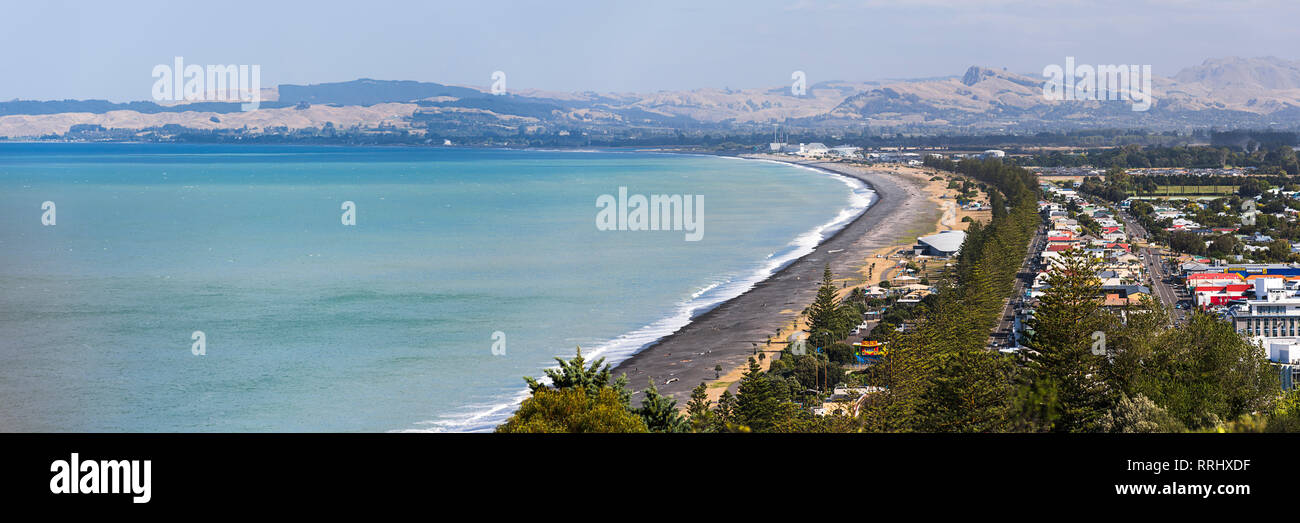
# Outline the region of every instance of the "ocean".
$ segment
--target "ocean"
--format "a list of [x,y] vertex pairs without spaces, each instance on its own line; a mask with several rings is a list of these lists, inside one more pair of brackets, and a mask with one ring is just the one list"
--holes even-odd
[[[288,432],[484,431],[502,422],[526,395],[522,376],[536,376],[581,345],[584,355],[616,363],[796,259],[868,207],[875,195],[857,180],[781,163],[708,156],[624,151],[558,151],[440,148],[152,144],[0,143],[0,430],[104,432]],[[698,242],[682,230],[602,230],[596,225],[601,195],[618,198],[622,187],[628,195],[703,196]]]

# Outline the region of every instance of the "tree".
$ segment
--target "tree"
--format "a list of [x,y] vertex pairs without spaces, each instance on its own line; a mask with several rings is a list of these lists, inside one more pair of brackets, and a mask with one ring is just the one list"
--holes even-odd
[[541,388],[535,391],[505,423],[497,428],[496,432],[507,433],[642,433],[649,431],[642,418],[628,411],[619,395],[610,387],[602,387],[594,394],[589,394],[582,386],[562,389]]
[[713,429],[720,432],[728,430],[735,420],[735,399],[729,390],[724,390],[717,402],[714,412],[713,420],[714,422]]
[[1237,253],[1240,245],[1240,241],[1232,235],[1228,234],[1224,234],[1217,237],[1212,241],[1207,250],[1207,254],[1216,258],[1225,258],[1230,255]]
[[1181,432],[1185,430],[1182,424],[1173,416],[1145,396],[1139,395],[1131,399],[1126,395],[1121,395],[1120,399],[1113,410],[1108,412],[1101,422],[1101,430],[1114,433],[1160,433]]
[[1058,409],[1060,404],[1056,389],[1055,383],[1045,379],[1039,379],[1020,384],[1016,391],[1012,409],[1013,420],[1008,428],[1016,432],[1047,432],[1053,430],[1060,416]]
[[1178,252],[1196,255],[1203,255],[1206,251],[1206,245],[1199,236],[1193,233],[1185,231],[1177,231],[1170,234],[1169,243],[1171,249]]
[[1268,257],[1270,261],[1281,262],[1287,261],[1291,256],[1291,244],[1285,239],[1278,238],[1269,243],[1268,248]]
[[993,219],[996,220],[1000,218],[1004,218],[1007,214],[1007,210],[1005,206],[1005,199],[999,191],[992,191],[989,193],[990,199],[990,205]]
[[1282,399],[1277,402],[1269,415],[1267,432],[1300,432],[1300,389],[1291,389]]
[[715,365],[715,379],[720,379],[720,374],[723,369],[721,365],[719,365],[721,364]]
[[[611,366],[604,363],[604,357],[593,361],[589,367],[585,365],[585,361],[578,346],[575,358],[568,361],[555,357],[560,369],[545,369],[545,374],[550,380],[550,389],[582,388],[594,396],[602,388],[610,386]],[[621,376],[612,384],[616,394],[623,399],[625,405],[630,401],[631,391],[626,388],[627,381],[625,376]],[[535,394],[548,386],[531,377],[523,377],[531,391]]]
[[1100,340],[1092,333],[1101,332],[1104,341],[1104,327],[1108,322],[1102,315],[1099,302],[1100,282],[1096,277],[1099,261],[1088,253],[1071,249],[1057,259],[1047,280],[1048,288],[1040,300],[1040,304],[1029,324],[1034,333],[1027,340],[1030,378],[1047,380],[1056,387],[1060,417],[1053,430],[1076,432],[1096,430],[1101,418],[1115,402],[1113,391],[1103,379],[1104,354],[1094,354],[1094,347]]
[[837,333],[841,326],[842,318],[829,265],[825,265],[823,280],[808,314],[809,322],[808,330],[809,334],[809,342],[815,347],[825,347],[843,337]]
[[749,358],[749,366],[740,383],[736,397],[735,416],[737,422],[746,426],[755,431],[763,431],[771,427],[782,399],[776,383],[767,375],[763,373],[756,360]]
[[699,385],[692,390],[691,398],[687,405],[687,411],[691,428],[696,432],[704,432],[709,431],[714,423],[713,418],[714,414],[710,409],[710,402],[707,396],[707,388],[702,381]]
[[[532,394],[506,422],[497,428],[497,432],[647,432],[649,428],[639,415],[629,409],[631,392],[626,387],[626,377],[622,376],[610,384],[610,366],[601,358],[587,365],[578,347],[576,357],[567,361],[556,357],[559,368],[545,370],[550,381],[548,385],[530,377],[524,377]],[[658,396],[655,401],[663,402]]]
[[645,391],[645,397],[640,408],[633,411],[641,417],[651,432],[689,432],[690,425],[686,419],[682,417],[675,407],[677,402],[670,397],[659,394],[652,381]]
[[1180,328],[1167,330],[1159,335],[1156,348],[1146,359],[1134,390],[1152,399],[1189,428],[1211,428],[1221,423],[1255,411],[1267,411],[1280,393],[1280,377],[1258,346],[1237,334],[1231,324],[1204,313],[1193,313]]

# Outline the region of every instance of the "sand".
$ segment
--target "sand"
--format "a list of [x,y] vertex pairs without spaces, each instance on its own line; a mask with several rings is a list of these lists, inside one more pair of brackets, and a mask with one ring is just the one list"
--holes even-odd
[[[828,161],[798,160],[786,156],[756,155],[752,157],[780,160],[821,168],[863,180],[874,188],[879,198],[869,209],[814,250],[741,295],[700,316],[686,326],[627,359],[615,369],[615,376],[625,372],[636,392],[633,402],[637,404],[648,379],[652,379],[661,393],[674,397],[683,409],[693,388],[705,382],[712,400],[728,389],[734,390],[751,357],[764,351],[763,367],[784,347],[767,340],[784,341],[789,333],[802,327],[800,312],[812,302],[827,263],[845,292],[856,286],[871,285],[887,275],[886,267],[895,262],[878,257],[913,245],[916,238],[933,233],[941,227],[964,228],[960,212],[951,212],[946,220],[938,196],[947,182],[928,182],[933,175],[917,169],[866,167]],[[866,266],[877,263],[873,277],[868,278]],[[721,379],[715,377],[715,366],[723,368]],[[941,220],[952,225],[940,225]]]

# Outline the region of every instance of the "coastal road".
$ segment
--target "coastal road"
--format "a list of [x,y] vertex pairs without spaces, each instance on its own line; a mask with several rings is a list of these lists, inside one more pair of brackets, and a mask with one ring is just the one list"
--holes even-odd
[[931,231],[942,213],[923,191],[923,181],[880,170],[871,170],[834,162],[800,161],[801,165],[817,167],[856,178],[869,184],[876,192],[876,201],[860,216],[809,254],[797,260],[745,293],[699,316],[678,331],[645,348],[616,367],[613,375],[626,374],[635,393],[632,403],[638,406],[648,379],[653,381],[661,393],[674,397],[683,406],[695,386],[716,382],[714,366],[721,365],[725,373],[743,365],[758,350],[767,350],[770,358],[781,349],[780,345],[765,346],[764,342],[782,326],[789,326],[803,309],[813,301],[825,265],[829,263],[835,278],[856,277],[865,259],[881,248],[902,243],[917,234]]
[[1027,288],[1031,287],[1039,267],[1036,254],[1042,251],[1046,242],[1046,225],[1040,225],[1028,244],[1026,255],[1021,267],[1016,276],[1013,293],[1009,299],[1005,300],[1001,316],[990,340],[990,346],[996,348],[1016,346],[1015,340],[1012,340],[1015,314]]

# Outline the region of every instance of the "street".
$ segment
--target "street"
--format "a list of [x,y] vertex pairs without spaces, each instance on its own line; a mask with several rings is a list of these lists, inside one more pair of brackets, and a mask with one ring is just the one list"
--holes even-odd
[[[1181,299],[1180,295],[1181,291],[1173,285],[1176,275],[1169,271],[1162,254],[1162,250],[1149,246],[1142,248],[1138,251],[1142,259],[1143,264],[1149,278],[1151,291],[1164,305],[1172,310],[1171,319],[1176,323],[1181,322],[1186,315],[1186,310],[1176,308]],[[1130,240],[1135,243],[1139,240],[1145,242],[1148,237],[1147,231],[1140,225],[1126,212],[1120,212],[1116,214],[1125,224]]]
[[1046,226],[1040,225],[1029,243],[1027,252],[1021,268],[1018,272],[1014,284],[1014,290],[1010,298],[1006,300],[997,326],[990,339],[990,346],[997,348],[1016,346],[1016,340],[1012,339],[1015,314],[1019,304],[1023,302],[1026,289],[1030,287],[1036,275],[1038,267],[1038,259],[1036,255],[1043,250],[1046,240]]

